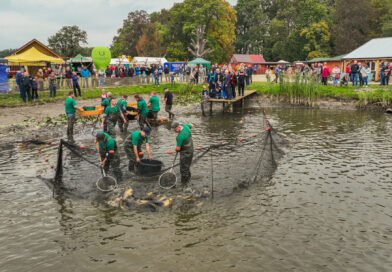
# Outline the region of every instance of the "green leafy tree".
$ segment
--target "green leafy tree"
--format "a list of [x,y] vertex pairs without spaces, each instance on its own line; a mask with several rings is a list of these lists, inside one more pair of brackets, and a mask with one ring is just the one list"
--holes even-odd
[[82,44],[87,44],[87,31],[81,30],[78,26],[74,25],[75,26],[64,26],[55,34],[49,37],[48,40],[49,47],[64,57],[73,57],[79,53],[83,50]]
[[161,40],[160,40],[158,32],[154,24],[150,23],[144,28],[143,33],[143,34],[136,45],[136,50],[139,56],[149,56],[160,57],[164,55],[166,49],[163,45]]
[[267,32],[267,17],[263,10],[262,1],[258,0],[239,0],[235,8],[237,15],[236,29],[235,52],[242,54],[263,54],[264,42]]
[[169,25],[169,30],[173,42],[180,41],[184,46],[184,48],[189,48],[191,40],[195,37],[195,31],[198,25],[206,26],[205,27],[206,38],[208,42],[206,47],[214,51],[206,57],[213,62],[227,62],[234,51],[235,28],[236,18],[236,13],[229,3],[223,0],[186,0],[182,3],[175,4],[171,10],[171,19]]
[[374,38],[379,37],[386,36],[390,36],[392,31],[389,33],[388,28],[392,30],[391,27],[392,27],[391,23],[392,19],[392,0],[371,0],[371,6],[373,14],[369,17],[370,37]]
[[373,10],[372,10],[370,1],[366,0],[336,0],[336,9],[333,15],[334,25],[333,29],[334,35],[334,53],[337,55],[348,53],[360,46],[370,39],[371,34],[370,23],[369,25],[370,20],[374,14]]
[[113,56],[128,55],[133,56],[137,56],[137,51],[136,46],[143,34],[143,30],[147,27],[150,22],[150,17],[148,13],[143,10],[138,10],[140,11],[130,12],[127,17],[123,22],[123,27],[117,30],[117,35],[113,39],[111,47],[111,52]]
[[5,50],[1,50],[0,53],[0,58],[4,58],[4,57],[8,56],[17,50],[18,49],[3,49]]
[[170,61],[184,61],[188,59],[188,54],[182,43],[178,41],[179,42],[174,42],[170,43],[166,50],[165,57]]

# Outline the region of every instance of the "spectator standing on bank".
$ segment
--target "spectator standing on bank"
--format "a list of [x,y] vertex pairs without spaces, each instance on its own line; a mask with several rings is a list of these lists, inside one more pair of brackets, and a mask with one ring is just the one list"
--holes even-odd
[[37,79],[33,77],[32,76],[30,82],[32,93],[32,100],[38,100],[38,90],[37,92],[38,86],[38,79]]
[[84,89],[87,85],[87,88],[89,88],[89,84],[90,72],[87,68],[88,67],[83,66],[83,69],[81,71],[82,82],[82,86]]
[[165,65],[164,70],[165,77],[165,81],[168,82],[170,81],[170,71],[168,65]]
[[339,69],[338,65],[334,65],[336,66],[332,69],[332,76],[333,82],[333,86],[336,87],[338,86],[338,84],[340,77],[340,67]]
[[329,67],[328,67],[326,62],[325,61],[322,67],[322,81],[323,85],[327,86],[328,78],[330,74],[330,70]]
[[98,78],[97,76],[98,72],[95,66],[94,65],[91,71],[91,82],[92,87],[98,87]]
[[159,87],[159,72],[156,68],[153,75],[154,75],[154,87],[158,87],[157,86]]
[[111,77],[113,73],[113,71],[108,65],[105,71],[105,74],[107,78],[111,78]]
[[78,90],[79,94],[79,96],[82,96],[80,87],[78,81],[78,77],[76,72],[73,72],[72,79],[73,87],[73,91],[76,98],[78,96],[76,92],[76,88]]
[[43,91],[44,87],[44,74],[42,69],[39,69],[36,75],[38,82],[38,87],[40,91]]
[[21,84],[22,92],[21,96],[23,101],[26,102],[26,96],[27,94],[27,99],[30,103],[31,99],[31,95],[30,91],[31,85],[30,78],[28,72],[24,72],[22,77],[21,78]]
[[49,83],[50,97],[55,98],[56,96],[56,89],[57,85],[56,87],[57,80],[55,72],[53,71],[49,77],[49,79],[48,77]]
[[355,59],[354,64],[352,64],[350,68],[352,81],[352,86],[358,86],[358,74],[360,70],[359,65],[358,65],[356,60]]
[[105,71],[103,67],[101,67],[98,73],[99,81],[99,86],[101,87],[104,83]]
[[67,88],[72,89],[72,72],[70,68],[68,67],[67,66],[65,73],[66,82]]
[[367,65],[365,65],[365,66],[361,68],[360,72],[362,77],[362,86],[366,85],[367,88],[368,86],[368,76],[371,72]]

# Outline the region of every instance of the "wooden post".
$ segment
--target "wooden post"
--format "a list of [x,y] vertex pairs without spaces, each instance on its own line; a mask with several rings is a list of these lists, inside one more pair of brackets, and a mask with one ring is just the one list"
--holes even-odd
[[210,115],[212,115],[213,109],[213,102],[210,102]]

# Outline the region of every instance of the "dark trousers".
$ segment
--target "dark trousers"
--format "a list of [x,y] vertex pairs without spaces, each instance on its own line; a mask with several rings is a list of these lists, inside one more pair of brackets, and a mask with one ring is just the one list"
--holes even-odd
[[38,93],[37,88],[32,88],[32,98],[35,99],[33,98],[38,99]]
[[238,95],[240,96],[244,96],[244,84],[239,84],[238,89]]
[[67,127],[67,135],[68,141],[72,142],[74,141],[73,136],[74,127],[75,119],[75,114],[66,114],[68,120]]
[[56,97],[56,85],[52,84],[49,85],[50,93],[50,97]]
[[249,76],[247,76],[245,77],[246,85],[249,85],[250,84],[249,80]]
[[165,111],[169,114],[169,118],[173,118],[174,116],[174,115],[171,110],[172,109],[172,105],[167,105],[166,103],[165,107]]
[[235,91],[236,86],[235,85],[231,85],[232,95],[233,98],[237,97],[236,96],[236,89]]
[[225,88],[226,98],[230,100],[232,99],[232,96],[231,85],[229,85],[225,86]]
[[76,88],[78,90],[79,94],[79,96],[83,96],[81,94],[81,90],[79,84],[77,83],[75,84],[74,82],[73,87],[73,91],[76,98],[78,96],[76,92]]
[[28,101],[31,101],[32,97],[31,99],[30,89],[30,86],[22,86],[21,89],[22,87],[21,97],[24,102],[26,102],[26,94],[27,96]]
[[327,86],[328,77],[322,77],[322,81],[323,85]]

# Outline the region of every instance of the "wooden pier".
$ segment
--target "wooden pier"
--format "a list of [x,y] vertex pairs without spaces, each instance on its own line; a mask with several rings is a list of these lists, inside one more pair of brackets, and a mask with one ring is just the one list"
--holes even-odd
[[[221,103],[223,112],[225,112],[229,106],[230,107],[232,105],[242,107],[240,108],[244,108],[244,104],[245,98],[246,98],[256,93],[256,90],[245,90],[244,95],[245,96],[238,96],[238,95],[233,99],[229,100],[225,99],[221,99],[211,98],[203,100],[204,104],[210,104],[210,115],[212,112],[213,104],[216,103]],[[204,107],[202,104],[202,110],[204,116]]]

